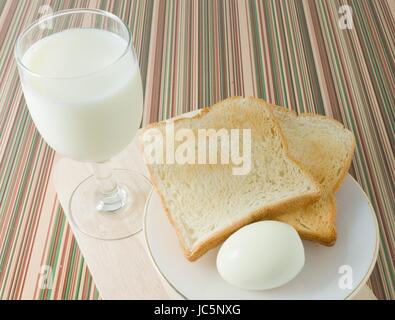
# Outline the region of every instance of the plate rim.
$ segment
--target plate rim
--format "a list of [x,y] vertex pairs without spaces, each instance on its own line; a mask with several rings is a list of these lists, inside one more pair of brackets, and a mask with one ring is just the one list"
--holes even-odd
[[[376,232],[376,238],[374,251],[373,256],[368,269],[364,276],[358,284],[343,300],[350,300],[358,294],[358,293],[366,283],[372,273],[377,261],[380,244],[379,228],[376,213],[370,200],[366,193],[359,184],[357,180],[349,173],[348,173],[346,177],[350,177],[357,186],[364,196],[370,208],[370,213],[373,218],[374,223]],[[143,222],[143,226],[144,240],[147,247],[149,257],[152,263],[159,274],[173,290],[185,300],[194,300],[189,298],[178,290],[173,284],[164,274],[161,270],[152,253],[151,248],[148,241],[146,224],[147,216],[148,209],[152,195],[154,191],[154,188],[152,188],[148,196],[144,209]]]

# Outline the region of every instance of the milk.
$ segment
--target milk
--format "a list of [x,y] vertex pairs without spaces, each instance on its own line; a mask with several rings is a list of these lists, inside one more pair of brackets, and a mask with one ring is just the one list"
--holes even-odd
[[85,161],[103,161],[109,159],[118,153],[130,143],[141,122],[143,105],[143,93],[138,63],[132,51],[125,40],[111,32],[97,29],[70,29],[49,36],[38,41],[26,51],[21,62],[33,73],[21,72],[21,80],[27,104],[31,115],[39,131],[48,144],[57,151],[76,160]]

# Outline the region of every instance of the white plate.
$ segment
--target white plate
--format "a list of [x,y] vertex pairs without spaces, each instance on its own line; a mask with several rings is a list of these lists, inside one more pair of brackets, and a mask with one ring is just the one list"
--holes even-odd
[[[145,236],[151,257],[159,272],[179,294],[188,299],[344,299],[351,298],[365,283],[371,273],[377,258],[378,248],[378,227],[376,217],[372,207],[366,195],[356,181],[349,174],[336,195],[337,205],[337,223],[338,239],[334,247],[325,247],[308,241],[304,241],[306,259],[304,268],[292,281],[279,288],[260,291],[251,291],[239,289],[229,284],[222,279],[217,271],[215,262],[218,248],[210,251],[195,262],[190,262],[184,257],[175,232],[171,226],[162,208],[159,197],[154,191],[147,203],[144,224]],[[352,288],[345,288],[340,285],[344,270],[352,277]]]

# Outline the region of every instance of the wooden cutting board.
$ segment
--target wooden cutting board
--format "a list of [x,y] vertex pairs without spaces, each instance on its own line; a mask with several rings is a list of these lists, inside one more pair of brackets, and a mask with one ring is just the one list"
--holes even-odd
[[[75,237],[92,275],[95,283],[103,299],[175,299],[180,298],[157,272],[147,253],[143,232],[126,239],[114,241],[105,241],[92,238],[87,236],[70,224]],[[76,186],[85,178],[91,174],[89,164],[73,161],[62,157],[55,166],[53,179],[60,202],[69,221],[68,205],[72,193]],[[123,168],[137,171],[146,174],[144,163],[133,141],[123,152],[113,159],[113,168]]]

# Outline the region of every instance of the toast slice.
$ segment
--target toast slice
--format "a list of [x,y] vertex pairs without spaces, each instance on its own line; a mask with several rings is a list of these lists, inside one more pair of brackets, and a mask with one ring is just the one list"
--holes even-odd
[[[169,219],[176,231],[181,245],[187,258],[192,261],[196,259],[225,240],[229,235],[243,226],[262,219],[269,215],[285,211],[298,206],[304,206],[319,199],[321,194],[319,185],[307,172],[288,155],[286,143],[271,110],[263,107],[262,101],[257,99],[235,97],[223,101],[209,108],[205,108],[196,117],[173,120],[175,132],[181,129],[191,129],[196,137],[198,129],[224,129],[228,132],[232,129],[251,129],[251,170],[246,175],[233,175],[232,164],[147,164],[155,190],[160,195],[162,204]],[[143,135],[150,129],[159,130],[166,142],[166,122],[160,122],[149,126],[143,130]],[[143,153],[148,142],[142,139]],[[183,143],[175,141],[175,151]]]
[[302,238],[315,241],[328,246],[333,245],[336,240],[336,207],[334,193],[340,186],[350,167],[355,147],[354,135],[340,123],[333,119],[325,116],[309,114],[302,114],[298,116],[293,112],[281,107],[271,105],[272,110],[288,142],[288,149],[291,156],[302,164],[320,184],[322,188],[322,196],[320,200],[303,208],[292,209],[273,218],[290,224],[298,231]]

